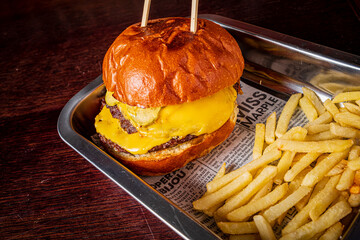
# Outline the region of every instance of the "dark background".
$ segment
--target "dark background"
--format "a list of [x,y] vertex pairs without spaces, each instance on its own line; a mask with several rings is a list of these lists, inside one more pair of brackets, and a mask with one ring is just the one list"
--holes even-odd
[[[181,239],[178,235],[144,208],[68,146],[62,142],[57,133],[56,124],[60,111],[70,98],[100,74],[102,61],[105,52],[117,35],[129,25],[141,21],[143,1],[109,0],[98,1],[90,0],[63,0],[33,1],[20,0],[16,1],[0,1],[0,50],[0,152],[0,239]],[[359,1],[331,0],[232,0],[200,0],[198,13],[208,13],[222,15],[347,52],[360,55],[360,40]],[[174,16],[190,16],[191,1],[167,0],[153,0],[150,11],[150,18]]]

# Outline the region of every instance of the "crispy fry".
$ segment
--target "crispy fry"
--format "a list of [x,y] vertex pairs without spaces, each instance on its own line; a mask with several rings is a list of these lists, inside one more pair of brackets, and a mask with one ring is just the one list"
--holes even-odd
[[330,177],[335,175],[342,174],[346,167],[347,167],[348,161],[344,160],[342,160],[332,168],[325,176],[326,176]]
[[351,194],[348,200],[349,203],[351,207],[359,207],[360,205],[360,193],[358,194]]
[[360,155],[360,146],[356,145],[354,145],[350,150],[348,158],[349,161],[353,160],[359,157]]
[[327,111],[325,113],[321,114],[318,118],[311,122],[307,123],[304,127],[305,128],[307,128],[312,125],[322,124],[326,124],[331,122],[333,119],[332,115]]
[[258,230],[254,222],[217,222],[218,227],[222,230],[221,231],[227,234],[241,234],[258,233]]
[[299,127],[294,127],[289,130],[280,138],[279,138],[273,143],[267,146],[264,150],[264,154],[266,153],[274,150],[277,149],[277,143],[279,139],[290,140],[300,140],[298,141],[304,140],[307,134],[307,130],[305,128]]
[[340,194],[339,191],[335,190],[335,188],[334,187],[333,194],[328,195],[316,204],[315,205],[310,211],[309,214],[310,218],[314,221],[318,219],[320,215],[324,212],[331,203],[337,199]]
[[272,188],[273,182],[272,180],[269,180],[266,185],[262,188],[254,195],[249,202],[250,203],[260,198],[261,198],[271,192]]
[[285,174],[288,170],[291,165],[291,164],[296,153],[294,152],[286,151],[282,154],[284,155],[281,157],[277,166],[278,170],[277,174],[274,179],[274,182],[279,185],[280,184],[283,182],[284,176]]
[[334,135],[341,137],[348,138],[355,138],[360,137],[360,130],[358,130],[352,127],[346,127],[340,125],[340,124],[333,122],[335,123],[330,123],[330,132]]
[[301,185],[304,186],[312,187],[322,179],[331,168],[332,168],[339,162],[347,156],[348,152],[349,151],[344,151],[342,152],[338,152],[330,154],[329,156],[322,161],[309,172],[305,177]]
[[330,130],[330,124],[328,123],[326,124],[315,124],[311,125],[307,128],[308,132],[308,134],[315,134],[326,131]]
[[305,139],[305,141],[318,141],[327,140],[336,139],[340,138],[338,136],[333,134],[329,129],[328,131],[324,131],[316,134],[308,135],[307,136]]
[[275,205],[266,210],[263,215],[268,221],[270,223],[272,223],[280,216],[285,212],[286,212],[304,197],[311,192],[311,188],[301,186],[287,197]]
[[355,174],[355,171],[351,170],[350,168],[346,168],[342,174],[338,184],[337,183],[336,189],[340,191],[348,190],[351,186],[353,182]]
[[305,96],[306,97],[309,99],[317,111],[319,115],[324,113],[325,111],[325,106],[324,108],[323,104],[316,93],[312,90],[308,88],[304,87],[302,89]]
[[360,129],[360,116],[349,112],[346,112],[342,113],[336,114],[334,118],[336,122],[345,124],[346,126],[350,126],[355,128]]
[[256,226],[259,232],[260,236],[262,240],[276,240],[276,238],[271,226],[267,220],[262,216],[260,215],[255,215],[253,218]]
[[252,175],[248,172],[245,172],[245,173],[241,175],[225,186],[219,190],[215,192],[208,194],[197,200],[193,202],[193,205],[194,209],[199,210],[205,210],[210,208],[224,201],[233,195],[237,194],[237,193],[250,183],[252,179]]
[[321,153],[311,152],[305,155],[297,162],[294,165],[291,169],[287,171],[284,177],[285,182],[289,182],[293,180],[301,171],[307,167],[321,155]]
[[332,101],[333,103],[337,103],[349,101],[355,101],[360,99],[360,91],[356,91],[352,92],[348,92],[340,93],[336,96],[335,97]]
[[358,157],[358,158],[348,162],[348,166],[351,170],[356,171],[360,169],[360,157]]
[[305,115],[309,121],[313,121],[318,117],[318,113],[316,109],[310,100],[305,96],[299,100],[299,104]]
[[279,240],[293,240],[309,238],[313,237],[316,234],[323,231],[337,222],[349,214],[352,210],[349,204],[345,201],[341,201],[330,208],[317,220],[306,224],[295,231],[291,233],[285,235]]
[[265,186],[268,180],[274,178],[277,172],[277,168],[273,166],[267,166],[247,187],[233,197],[227,200],[224,205],[220,208],[218,210],[215,214],[215,216],[219,219],[223,219],[228,213],[241,206],[247,203],[252,196],[257,192],[264,186]]
[[350,193],[353,194],[360,194],[360,186],[358,185],[352,185],[349,190]]
[[301,93],[297,93],[292,95],[285,105],[280,115],[276,129],[275,134],[278,138],[284,135],[286,132],[288,128],[288,125],[292,116],[294,113],[300,99],[302,95]]
[[266,122],[265,135],[265,142],[268,144],[270,144],[274,142],[275,141],[275,137],[276,119],[276,112],[274,112],[267,118]]
[[342,233],[344,226],[339,222],[337,222],[326,230],[324,234],[318,239],[321,240],[338,240],[340,237]]
[[331,152],[340,152],[345,150],[351,147],[354,143],[355,142],[351,139],[345,140],[335,140],[313,141],[300,141],[288,140],[278,139],[277,144],[278,148],[281,150],[285,151],[304,152],[318,152],[322,153]]
[[330,179],[326,184],[324,188],[313,197],[309,200],[308,204],[300,211],[296,214],[294,218],[286,225],[282,231],[283,236],[292,232],[299,228],[301,226],[308,222],[309,213],[318,202],[322,201],[322,199],[329,195],[333,194],[336,190],[335,187],[339,180],[340,176],[335,176],[330,178]]
[[253,149],[253,159],[256,159],[262,156],[263,149],[264,145],[265,133],[265,125],[260,123],[258,123],[257,125],[256,123],[255,140],[255,141]]
[[207,191],[210,192],[214,192],[216,191],[230,182],[240,175],[247,171],[252,172],[250,171],[256,170],[267,164],[280,158],[281,156],[281,151],[280,151],[276,149],[267,153],[266,153],[259,158],[250,162],[238,169],[227,174],[220,178],[210,182],[207,185]]
[[329,177],[325,177],[319,181],[315,186],[309,199],[309,201],[315,197],[319,192],[323,190],[330,178]]
[[338,113],[339,113],[339,110],[335,104],[329,99],[328,99],[323,103],[324,105],[324,106],[328,112],[330,112],[333,117]]
[[360,107],[352,103],[345,102],[344,104],[343,102],[344,107],[350,112],[355,114],[360,115]]
[[263,197],[258,199],[239,208],[234,210],[227,214],[227,219],[231,221],[243,221],[254,214],[267,208],[274,204],[282,198],[286,193],[288,189],[288,188],[287,184],[282,184],[274,189],[274,190]]
[[222,177],[223,176],[224,176],[226,169],[226,162],[224,162],[217,173],[214,177],[213,180],[215,180]]

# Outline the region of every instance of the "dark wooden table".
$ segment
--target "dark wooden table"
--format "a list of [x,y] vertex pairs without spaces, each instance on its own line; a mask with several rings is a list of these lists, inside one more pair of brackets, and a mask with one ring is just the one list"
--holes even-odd
[[[143,1],[118,0],[88,1],[55,0],[41,1],[20,0],[14,1],[1,1],[0,12],[1,40],[0,109],[0,148],[1,152],[0,169],[0,239],[180,239],[179,236],[63,142],[59,137],[56,128],[57,119],[62,108],[70,98],[100,74],[103,57],[107,49],[117,35],[129,25],[141,20]],[[355,54],[360,55],[360,39],[359,2],[339,0],[295,0],[291,1],[281,0],[200,0],[199,12],[217,14],[236,19],[310,41]],[[150,18],[173,16],[189,16],[191,1],[168,0],[153,0],[150,12]]]

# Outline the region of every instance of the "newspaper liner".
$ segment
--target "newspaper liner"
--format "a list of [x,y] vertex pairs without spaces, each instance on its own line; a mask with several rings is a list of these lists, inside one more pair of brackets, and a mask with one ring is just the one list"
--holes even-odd
[[[185,167],[163,176],[151,177],[142,177],[143,180],[149,184],[156,190],[162,194],[183,210],[207,227],[220,237],[226,239],[227,235],[223,234],[216,224],[213,218],[193,209],[192,202],[201,197],[206,192],[206,184],[211,181],[224,162],[226,162],[227,172],[235,169],[251,161],[255,132],[255,125],[258,123],[265,123],[268,116],[274,111],[279,114],[287,101],[265,91],[263,91],[242,82],[241,87],[244,93],[238,96],[238,104],[239,112],[236,125],[232,133],[226,141],[214,149],[207,155],[189,163]],[[298,108],[290,122],[289,129],[293,126],[297,125],[302,126],[307,122],[305,115]],[[289,211],[283,222],[284,226],[296,213],[296,209],[292,207]],[[274,232],[279,236],[282,226],[274,225]]]

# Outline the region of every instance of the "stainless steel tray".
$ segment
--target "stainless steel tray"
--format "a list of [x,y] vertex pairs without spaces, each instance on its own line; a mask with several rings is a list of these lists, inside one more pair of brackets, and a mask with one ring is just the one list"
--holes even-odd
[[[308,42],[279,33],[242,22],[215,15],[200,15],[199,17],[211,20],[223,26],[235,37],[241,47],[246,63],[246,67],[242,80],[277,92],[282,95],[300,91],[302,86],[307,86],[315,90],[322,97],[327,97],[343,89],[360,89],[360,57],[316,44]],[[60,114],[57,125],[59,136],[72,148],[112,180],[185,239],[219,239],[219,237],[205,227],[154,189],[139,177],[99,148],[90,140],[95,131],[93,124],[100,105],[99,99],[105,94],[101,75],[92,82],[69,100]],[[359,214],[356,213],[345,234],[345,239],[360,239],[359,221]]]

